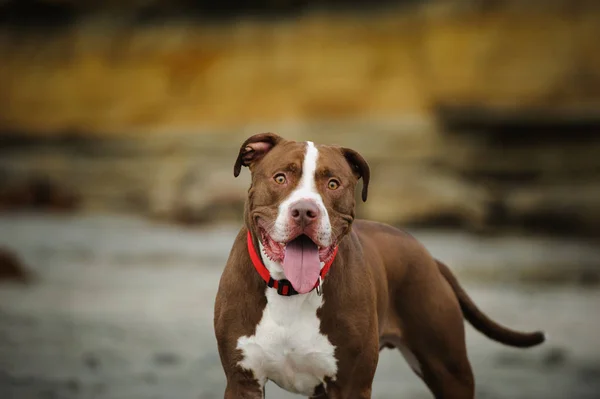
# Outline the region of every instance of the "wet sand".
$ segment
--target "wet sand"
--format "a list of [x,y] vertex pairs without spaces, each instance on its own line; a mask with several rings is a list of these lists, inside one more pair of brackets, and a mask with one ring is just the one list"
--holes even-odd
[[[36,280],[28,285],[4,283],[0,287],[0,399],[56,398],[93,398],[130,399],[153,398],[221,398],[225,384],[212,328],[212,307],[219,277],[237,227],[229,225],[190,229],[113,216],[70,216],[23,215],[0,217],[0,244],[15,251],[34,274]],[[574,242],[510,239],[483,239],[456,233],[414,231],[415,235],[425,243],[435,255],[448,261],[463,279],[465,287],[480,306],[497,320],[512,327],[524,329],[543,329],[550,334],[550,341],[538,348],[521,350],[504,347],[489,340],[467,326],[468,351],[476,376],[478,398],[497,399],[600,399],[600,288],[569,284],[557,285],[521,284],[514,281],[523,269],[546,262],[549,268],[576,271],[578,266],[592,267],[596,254],[595,247]],[[387,350],[382,353],[374,385],[373,398],[431,398],[424,385],[410,370],[398,352]],[[267,389],[267,398],[293,398],[271,383]],[[469,272],[487,268],[494,273]]]

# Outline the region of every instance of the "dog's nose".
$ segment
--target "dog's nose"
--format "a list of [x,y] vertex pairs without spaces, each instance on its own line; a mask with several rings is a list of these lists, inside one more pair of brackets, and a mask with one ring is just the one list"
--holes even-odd
[[313,201],[307,200],[299,200],[290,206],[290,214],[293,220],[300,225],[304,226],[309,224],[315,221],[318,217],[320,212],[318,207]]

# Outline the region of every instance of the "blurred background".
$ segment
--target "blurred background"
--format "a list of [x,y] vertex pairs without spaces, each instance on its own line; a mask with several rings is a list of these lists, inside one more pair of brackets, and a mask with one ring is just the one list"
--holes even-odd
[[[477,303],[495,319],[516,329],[548,331],[550,342],[531,350],[516,350],[493,343],[467,327],[468,349],[476,377],[478,399],[600,399],[600,43],[600,2],[593,0],[259,0],[214,2],[201,0],[0,0],[0,398],[112,398],[222,398],[225,382],[212,329],[212,307],[220,274],[241,220],[249,173],[234,179],[232,169],[241,142],[252,134],[271,131],[290,139],[342,145],[358,150],[372,166],[369,202],[357,204],[359,216],[405,227],[454,270]],[[374,399],[432,397],[396,352],[384,351],[374,384]],[[294,398],[271,384],[266,398]]]

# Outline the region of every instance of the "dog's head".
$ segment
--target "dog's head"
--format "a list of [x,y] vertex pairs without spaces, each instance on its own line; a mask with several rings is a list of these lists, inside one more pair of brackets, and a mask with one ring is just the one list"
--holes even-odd
[[363,178],[362,200],[366,202],[370,173],[369,166],[360,154],[351,149],[334,146],[315,145],[311,142],[300,142],[288,141],[273,133],[263,133],[248,138],[242,145],[234,167],[234,176],[238,176],[243,165],[249,167],[252,175],[252,181],[245,209],[245,220],[247,227],[259,240],[264,252],[270,259],[283,265],[284,273],[298,292],[310,290],[314,284],[314,273],[319,271],[325,261],[330,259],[338,242],[349,232],[354,218],[355,199],[354,192],[358,179]]

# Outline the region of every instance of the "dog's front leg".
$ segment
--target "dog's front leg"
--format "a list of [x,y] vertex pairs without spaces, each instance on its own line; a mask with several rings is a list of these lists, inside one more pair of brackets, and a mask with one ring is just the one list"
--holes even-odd
[[326,393],[316,398],[321,399],[370,399],[372,394],[372,385],[375,372],[377,365],[379,353],[376,336],[373,337],[368,344],[358,346],[363,350],[359,352],[350,350],[346,351],[340,351],[341,367],[335,380],[326,381]]
[[354,390],[356,389],[349,390],[345,390],[335,385],[327,388],[327,393],[313,398],[314,399],[371,399],[371,387],[360,390]]
[[244,388],[242,389],[238,386],[228,384],[225,392],[224,399],[263,399],[265,396],[262,390],[257,391],[255,390],[248,390]]
[[236,373],[233,375],[228,377],[227,384],[224,396],[224,399],[263,399],[265,395],[264,392],[264,388],[252,376],[245,373]]

